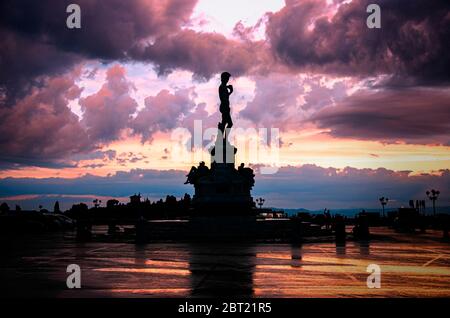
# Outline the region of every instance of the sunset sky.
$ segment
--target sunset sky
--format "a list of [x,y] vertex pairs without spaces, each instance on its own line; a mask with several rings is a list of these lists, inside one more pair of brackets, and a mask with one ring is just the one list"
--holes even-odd
[[[226,0],[107,0],[47,1],[3,0],[0,6],[0,200],[32,209],[41,204],[50,209],[56,199],[66,208],[76,202],[115,197],[125,200],[136,191],[154,200],[169,194],[192,193],[192,186],[182,184],[190,167],[202,160],[209,164],[208,138],[196,142],[188,135],[194,132],[194,121],[201,120],[202,132],[215,127],[220,120],[218,93],[221,72],[228,71],[235,91],[230,98],[234,128],[244,131],[237,134],[245,140],[258,137],[258,131],[279,129],[280,147],[276,157],[267,139],[257,139],[258,153],[239,147],[237,161],[251,165],[257,172],[254,196],[264,196],[268,206],[318,208],[379,207],[378,196],[392,197],[391,207],[404,205],[411,199],[425,199],[425,191],[434,187],[442,191],[437,205],[450,205],[450,13],[447,1],[429,0],[412,1],[380,0],[382,28],[370,30],[366,25],[368,1],[334,0]],[[81,6],[81,29],[68,29],[66,8],[72,2]],[[278,168],[275,174],[260,174],[264,165]]]

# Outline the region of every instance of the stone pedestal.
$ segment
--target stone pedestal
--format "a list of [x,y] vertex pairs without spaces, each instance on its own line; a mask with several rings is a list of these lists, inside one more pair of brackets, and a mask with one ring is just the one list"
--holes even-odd
[[237,170],[235,167],[235,156],[237,149],[229,143],[226,139],[218,138],[215,147],[210,150],[211,156],[211,167],[209,168],[202,163],[194,170],[195,174],[188,181],[194,185],[195,191],[193,202],[197,214],[212,215],[224,214],[229,215],[240,215],[253,213],[254,202],[250,192],[254,184],[254,177],[253,170],[249,168],[244,168],[242,164]]

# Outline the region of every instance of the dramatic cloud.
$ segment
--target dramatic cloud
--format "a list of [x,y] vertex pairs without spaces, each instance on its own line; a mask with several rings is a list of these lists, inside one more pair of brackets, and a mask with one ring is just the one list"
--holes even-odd
[[321,128],[328,129],[331,135],[337,137],[377,140],[388,142],[404,141],[409,143],[426,144],[439,144],[450,145],[450,120],[450,90],[424,89],[406,89],[404,90],[384,90],[376,92],[368,91],[359,92],[348,98],[337,106],[325,108],[310,119]]
[[231,40],[220,34],[212,33],[200,33],[189,30],[183,30],[176,34],[168,35],[164,35],[156,39],[153,44],[138,48],[132,52],[132,56],[137,59],[157,63],[158,73],[163,74],[178,68],[193,71],[197,77],[204,78],[209,78],[214,74],[220,73],[226,70],[235,76],[239,76],[253,71],[255,67],[262,68],[268,62],[267,53],[264,53],[265,45],[262,41],[256,42],[244,42]]
[[[289,72],[316,70],[323,72],[362,76],[381,74],[392,74],[392,81],[405,83],[405,77],[415,78],[415,82],[439,84],[448,83],[450,22],[447,3],[443,0],[417,1],[382,0],[376,3],[382,8],[382,29],[370,29],[366,28],[366,8],[370,1],[366,0],[348,2],[337,1],[328,5],[326,0],[289,0],[279,12],[269,13],[260,19],[256,26],[245,27],[239,22],[234,29],[238,39],[230,39],[219,33],[197,32],[187,28],[197,0],[130,0],[125,2],[120,0],[81,0],[77,2],[82,9],[82,29],[70,30],[65,26],[66,6],[72,1],[3,0],[0,5],[0,33],[2,37],[0,56],[0,65],[3,71],[0,77],[0,86],[7,87],[8,96],[13,95],[31,78],[44,74],[48,75],[60,72],[85,58],[94,58],[107,61],[118,60],[139,60],[155,64],[159,73],[163,74],[176,69],[190,70],[198,78],[208,78],[226,69],[236,75],[263,74],[282,69]],[[258,41],[251,40],[251,32],[262,24],[266,25],[267,39]]]
[[326,106],[332,105],[337,101],[339,101],[347,95],[347,85],[344,81],[336,80],[328,86],[325,83],[326,78],[319,76],[300,76],[288,74],[275,73],[267,76],[256,76],[255,81],[256,87],[254,97],[239,114],[241,116],[263,127],[274,127],[284,130],[298,130],[303,121],[311,115]]
[[275,124],[277,128],[287,128],[285,123],[290,117],[290,110],[297,113],[299,117],[303,114],[300,113],[300,102],[297,98],[305,91],[299,79],[294,76],[285,76],[281,74],[277,74],[267,77],[258,77],[256,83],[255,96],[253,100],[248,103],[245,109],[240,112],[241,116],[265,127],[271,127]]
[[0,86],[6,86],[9,98],[23,86],[18,83],[26,83],[35,76],[44,75],[53,75],[67,69],[83,59],[99,59],[104,61],[131,60],[138,60],[154,64],[161,75],[176,69],[191,70],[197,78],[208,78],[226,69],[236,75],[242,75],[255,69],[269,69],[270,52],[264,41],[241,41],[229,39],[222,34],[197,32],[186,28],[197,0],[130,0],[125,2],[121,0],[81,0],[76,2],[82,9],[82,29],[70,29],[66,27],[66,7],[73,1],[65,0],[56,1],[6,0],[0,3],[0,33],[3,38],[0,55],[0,67],[9,74],[0,77]]
[[66,0],[53,1],[15,0],[5,0],[0,2],[0,33],[2,40],[0,47],[0,67],[2,71],[0,77],[0,86],[7,86],[9,95],[18,90],[21,83],[27,80],[28,76],[35,76],[45,74],[49,75],[71,67],[73,63],[84,57],[110,60],[128,58],[127,52],[135,45],[140,42],[162,34],[167,34],[177,31],[183,23],[187,22],[197,0],[130,0],[126,1],[118,0],[80,0],[76,2],[82,9],[82,29],[67,29],[66,24],[66,7],[74,1]]
[[12,163],[35,165],[61,165],[60,159],[78,153],[92,150],[93,146],[84,130],[80,125],[78,117],[72,112],[68,106],[69,101],[73,100],[79,96],[81,90],[75,83],[77,71],[64,76],[49,78],[45,80],[42,87],[33,89],[30,94],[19,100],[13,108],[0,107],[0,161]]
[[137,105],[134,99],[129,96],[130,92],[134,86],[126,79],[125,70],[121,65],[116,65],[107,70],[106,82],[97,93],[80,100],[80,104],[84,112],[82,123],[87,127],[87,131],[92,140],[106,142],[118,139],[121,130],[127,127],[131,121],[131,115],[135,113]]
[[[396,77],[414,77],[418,81],[424,83],[438,83],[449,82],[450,59],[448,54],[450,33],[450,18],[448,0],[412,1],[381,0],[376,2],[382,9],[381,15],[382,25],[381,29],[369,29],[366,25],[366,7],[373,1],[363,0],[346,3],[336,2],[328,7],[325,0],[314,1],[310,0],[288,0],[284,8],[276,13],[270,14],[266,30],[274,54],[281,62],[298,69],[320,71],[351,75],[370,76],[378,74],[390,74]],[[334,15],[337,3],[340,5]]]
[[[378,196],[389,196],[391,208],[406,205],[410,199],[425,199],[425,191],[430,188],[436,188],[441,190],[441,196],[438,202],[438,206],[448,206],[450,202],[448,195],[450,191],[450,170],[441,171],[441,175],[411,175],[409,171],[397,172],[382,168],[378,169],[357,169],[348,167],[341,170],[333,168],[323,168],[313,165],[306,165],[298,167],[282,167],[275,175],[257,175],[255,188],[253,192],[255,197],[261,195],[266,198],[266,205],[277,207],[320,209],[326,208],[358,208],[379,207]],[[23,195],[59,195],[61,200],[66,196],[102,196],[125,197],[138,192],[153,199],[163,198],[168,194],[173,194],[180,198],[184,193],[192,193],[192,186],[184,184],[186,171],[162,171],[135,169],[128,172],[118,172],[112,176],[98,177],[89,175],[74,179],[53,178],[45,179],[21,178],[8,178],[0,179],[0,192],[5,197]],[[20,199],[7,200],[12,203],[20,203]],[[51,209],[54,201],[49,203]]]
[[134,133],[142,135],[142,142],[152,139],[152,135],[158,131],[166,132],[177,127],[184,114],[186,114],[194,108],[195,104],[190,97],[193,92],[191,89],[182,89],[172,93],[167,90],[162,90],[155,96],[150,96],[145,99],[145,108],[138,113],[131,125]]
[[[66,28],[66,8],[71,0],[2,0],[0,4],[0,133],[0,170],[28,165],[59,167],[70,166],[97,168],[112,161],[127,166],[148,161],[133,148],[133,156],[118,155],[130,151],[127,138],[141,137],[143,143],[179,127],[192,131],[194,120],[203,120],[203,128],[216,127],[221,114],[209,112],[217,108],[217,87],[207,80],[226,70],[232,73],[236,89],[231,98],[235,127],[273,127],[308,137],[314,125],[335,137],[382,141],[390,143],[435,144],[449,145],[449,61],[450,15],[447,2],[443,0],[412,1],[380,0],[382,29],[366,28],[366,8],[370,1],[287,0],[284,8],[277,12],[264,14],[251,25],[234,18],[238,7],[218,18],[237,22],[233,31],[225,35],[220,27],[214,32],[206,25],[200,27],[194,15],[207,17],[207,12],[193,13],[197,0],[76,0],[82,10],[82,29]],[[102,154],[107,144],[117,150],[117,156]],[[75,75],[73,69],[82,68],[83,76]],[[324,136],[312,136],[310,140],[315,138],[332,139]],[[106,70],[106,83],[100,81]],[[370,149],[370,153],[378,153],[379,149]],[[96,161],[88,163],[90,155]]]
[[[31,91],[32,88],[40,82],[36,78],[44,74],[48,76],[65,71],[69,70],[71,66],[82,59],[75,54],[67,52],[62,52],[49,43],[28,38],[26,35],[20,34],[5,30],[0,27],[0,66],[0,88],[5,95],[4,99],[0,101],[0,107],[5,106],[11,106],[18,98],[22,98]],[[0,8],[0,16],[5,12]]]
[[193,0],[129,0],[125,2],[120,0],[79,0],[75,2],[82,8],[82,28],[77,30],[68,29],[65,24],[67,15],[65,8],[74,1],[64,0],[56,1],[13,0],[5,0],[0,4],[1,22],[0,26],[26,35],[33,39],[44,40],[62,50],[85,54],[90,57],[96,57],[108,59],[126,58],[126,52],[138,42],[153,36],[170,33],[178,30],[182,24],[187,22],[197,1]]

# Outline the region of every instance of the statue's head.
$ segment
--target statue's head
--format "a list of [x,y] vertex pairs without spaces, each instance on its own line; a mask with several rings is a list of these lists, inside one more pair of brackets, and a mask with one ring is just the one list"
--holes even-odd
[[231,74],[227,72],[223,72],[221,75],[221,80],[223,83],[227,83],[231,76]]

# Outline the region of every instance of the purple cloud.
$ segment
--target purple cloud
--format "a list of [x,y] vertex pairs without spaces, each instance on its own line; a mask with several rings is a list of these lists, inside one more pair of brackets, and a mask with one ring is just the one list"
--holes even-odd
[[23,88],[23,83],[29,83],[33,77],[41,75],[53,75],[68,70],[75,63],[87,58],[96,58],[108,61],[129,59],[128,52],[142,41],[153,37],[178,31],[182,25],[188,21],[197,0],[129,0],[125,2],[121,0],[80,0],[76,2],[82,8],[82,29],[68,29],[65,24],[67,15],[66,7],[74,1],[66,0],[53,1],[49,0],[38,1],[28,0],[6,0],[0,2],[0,34],[2,38],[0,46],[0,86],[7,86],[8,98],[15,98]]
[[46,78],[41,88],[35,88],[26,96],[18,101],[14,107],[0,107],[0,147],[1,151],[0,160],[4,162],[37,165],[64,165],[61,159],[82,152],[90,151],[95,148],[81,125],[77,116],[68,107],[69,102],[79,97],[81,90],[75,83],[77,72],[73,72],[66,75],[52,78]]
[[191,100],[192,89],[181,89],[172,93],[167,90],[162,90],[155,96],[150,96],[145,99],[145,108],[139,111],[136,117],[131,124],[131,127],[134,133],[142,136],[142,142],[152,139],[153,134],[159,131],[167,132],[175,128],[179,125],[183,115],[188,113],[195,107],[195,103]]
[[390,74],[400,78],[413,77],[417,82],[431,84],[449,82],[450,57],[448,57],[450,32],[450,21],[447,1],[442,0],[420,1],[404,1],[382,0],[376,2],[381,7],[382,29],[369,29],[366,25],[366,8],[371,0],[354,1],[340,5],[333,17],[327,16],[327,6],[325,0],[316,1],[308,0],[288,0],[284,8],[278,12],[269,15],[266,31],[273,52],[277,59],[297,70],[313,70],[321,72],[361,76],[373,76],[379,74]]
[[345,82],[341,81],[337,81],[330,88],[321,82],[322,76],[310,76],[302,78],[296,75],[276,73],[268,76],[255,76],[256,87],[254,97],[239,114],[242,117],[264,127],[275,127],[284,130],[297,130],[306,118],[326,106],[332,105],[336,102],[344,98],[347,94],[347,86]]
[[146,61],[156,63],[158,73],[164,74],[178,68],[192,71],[197,78],[210,78],[212,75],[220,73],[226,70],[235,76],[243,75],[247,73],[252,72],[254,68],[258,68],[268,61],[264,58],[269,56],[263,52],[265,45],[262,41],[256,42],[246,42],[231,40],[220,34],[214,33],[201,33],[190,30],[183,30],[174,34],[165,34],[155,39],[154,43],[149,45],[136,47],[131,53],[132,57],[138,60]]
[[321,128],[329,130],[329,134],[336,137],[376,140],[393,143],[399,141],[420,144],[439,144],[450,145],[449,133],[450,129],[450,94],[449,90],[425,89],[407,89],[403,90],[364,91],[356,93],[334,107],[326,107],[314,115],[309,120]]
[[130,95],[133,88],[133,84],[126,79],[124,66],[116,65],[107,70],[106,82],[98,92],[85,98],[80,99],[80,103],[81,107],[84,112],[82,122],[87,128],[87,132],[92,140],[96,141],[107,142],[118,139],[121,130],[127,127],[131,121],[131,115],[135,113],[137,107],[137,103]]

